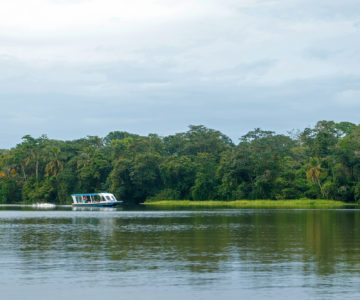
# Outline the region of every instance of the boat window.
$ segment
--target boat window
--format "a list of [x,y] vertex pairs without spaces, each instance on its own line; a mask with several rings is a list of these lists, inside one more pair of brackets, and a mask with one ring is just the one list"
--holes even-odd
[[109,196],[106,196],[106,199],[110,201],[111,200]]
[[113,195],[111,196],[112,200],[116,201],[116,199]]

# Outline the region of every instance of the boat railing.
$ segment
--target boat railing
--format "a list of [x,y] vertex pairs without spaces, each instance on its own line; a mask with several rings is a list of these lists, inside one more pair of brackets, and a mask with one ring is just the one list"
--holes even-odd
[[100,193],[96,193],[92,194],[76,194],[72,195],[75,204],[90,204],[94,203],[111,202],[117,201],[113,194],[108,193],[104,194]]

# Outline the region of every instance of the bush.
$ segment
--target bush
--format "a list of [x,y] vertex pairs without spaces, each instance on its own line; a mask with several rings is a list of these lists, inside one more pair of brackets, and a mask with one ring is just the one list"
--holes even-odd
[[180,198],[179,192],[175,190],[171,189],[164,189],[155,195],[146,199],[147,202],[162,200],[179,200]]

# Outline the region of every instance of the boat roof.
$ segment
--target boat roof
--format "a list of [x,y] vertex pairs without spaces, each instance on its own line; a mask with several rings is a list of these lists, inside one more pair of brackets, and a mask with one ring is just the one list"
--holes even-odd
[[91,193],[75,194],[71,194],[71,196],[89,196],[100,195],[105,194],[109,194],[113,195],[110,193],[106,192],[103,192],[99,193]]

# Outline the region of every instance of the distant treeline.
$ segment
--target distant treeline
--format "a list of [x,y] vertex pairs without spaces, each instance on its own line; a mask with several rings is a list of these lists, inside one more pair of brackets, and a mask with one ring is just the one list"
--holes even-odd
[[84,193],[106,191],[113,192],[118,198],[130,203],[139,203],[146,199],[163,200],[185,199],[194,200],[275,199],[322,198],[351,202],[360,200],[360,126],[347,122],[319,121],[314,128],[307,128],[303,131],[287,135],[256,129],[241,137],[237,144],[221,132],[201,126],[189,126],[189,131],[164,137],[153,134],[142,136],[120,131],[111,132],[104,138],[92,136],[72,141],[62,141],[49,139],[45,135],[38,138],[27,135],[22,138],[22,142],[10,150],[0,150],[0,203],[34,202],[39,201],[62,203],[70,203],[70,193]]

